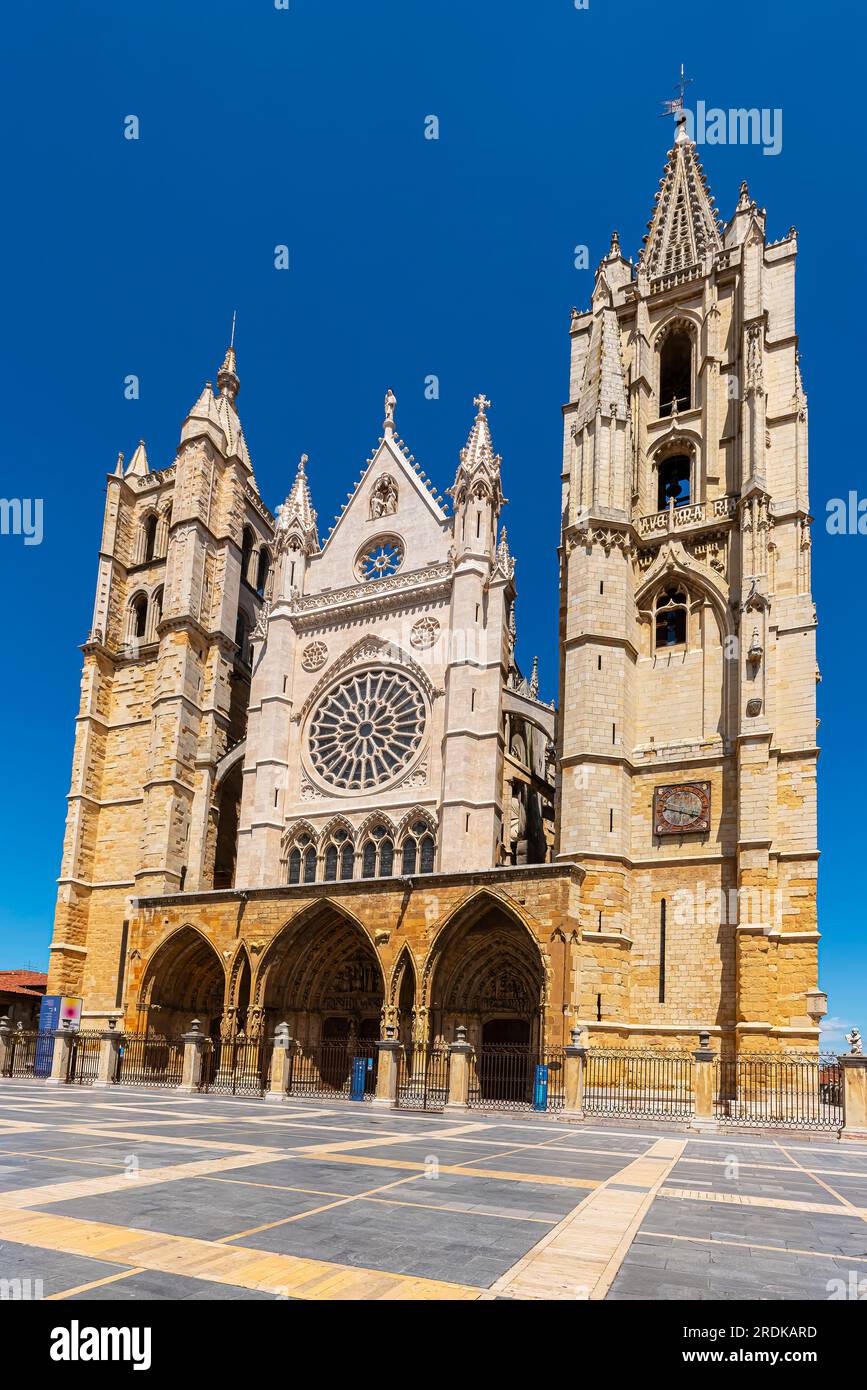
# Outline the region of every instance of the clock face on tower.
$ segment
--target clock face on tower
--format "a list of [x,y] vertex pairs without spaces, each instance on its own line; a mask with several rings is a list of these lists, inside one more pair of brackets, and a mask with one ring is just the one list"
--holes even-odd
[[654,791],[653,813],[654,823],[654,832],[657,836],[666,835],[677,835],[708,832],[710,820],[710,782],[695,782],[689,783],[656,787]]

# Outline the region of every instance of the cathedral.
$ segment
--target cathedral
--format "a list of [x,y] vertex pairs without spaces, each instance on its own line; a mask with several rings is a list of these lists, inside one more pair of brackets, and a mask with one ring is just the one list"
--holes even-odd
[[266,1039],[284,1021],[302,1049],[341,1039],[452,1040],[462,1024],[471,1043],[559,1047],[577,1030],[597,1047],[687,1049],[706,1031],[719,1051],[816,1051],[823,1002],[817,987],[816,616],[811,596],[806,409],[793,307],[797,232],[773,242],[745,183],[728,223],[721,221],[681,114],[639,257],[627,260],[614,233],[586,310],[572,310],[563,445],[560,553],[558,702],[549,705],[516,660],[516,568],[503,522],[505,480],[484,395],[475,397],[466,444],[436,470],[452,482],[443,497],[399,436],[394,393],[386,393],[382,432],[329,534],[320,532],[304,456],[285,499],[273,513],[260,495],[238,412],[240,380],[233,346],[186,416],[173,463],[152,467],[143,443],[108,476],[92,627],[86,642],[48,991],[83,997],[83,1023],[176,1037],[196,1018],[212,1039]]

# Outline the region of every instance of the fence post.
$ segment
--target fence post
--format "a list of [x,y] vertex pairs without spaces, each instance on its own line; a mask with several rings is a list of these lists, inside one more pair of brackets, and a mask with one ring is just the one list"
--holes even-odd
[[51,1035],[54,1039],[50,1072],[46,1080],[46,1085],[56,1086],[66,1084],[74,1039],[74,1033],[64,1029],[52,1030]]
[[443,1113],[464,1113],[468,1108],[469,1080],[469,1058],[473,1051],[472,1046],[466,1042],[467,1031],[465,1026],[461,1025],[456,1028],[456,1040],[449,1045],[449,1069],[448,1098]]
[[266,1101],[281,1102],[288,1093],[291,1076],[292,1061],[295,1041],[289,1034],[289,1024],[284,1022],[277,1026],[274,1033],[269,1086],[265,1096]]
[[716,1128],[713,1113],[714,1081],[716,1054],[709,1046],[710,1037],[708,1032],[701,1032],[699,1036],[699,1048],[692,1054],[694,1061],[694,1113],[691,1127],[700,1130],[707,1130]]
[[843,1100],[843,1127],[840,1133],[840,1139],[867,1140],[867,1055],[848,1054],[839,1056],[842,1078]]
[[11,1023],[7,1014],[0,1018],[0,1076],[11,1074],[13,1053],[12,1032]]
[[180,1036],[184,1046],[183,1068],[181,1084],[177,1089],[179,1094],[192,1094],[198,1090],[201,1081],[205,1036],[201,1031],[199,1020],[193,1019],[189,1032]]
[[571,1044],[564,1047],[564,1105],[562,1114],[571,1120],[584,1119],[583,1095],[584,1091],[584,1065],[588,1050],[580,1044],[581,1030],[577,1025],[571,1031]]
[[109,1022],[109,1031],[101,1032],[100,1051],[98,1065],[97,1076],[93,1084],[94,1088],[105,1089],[114,1084],[116,1077],[120,1045],[125,1035],[116,1031],[116,1020],[112,1019]]
[[380,1039],[376,1044],[378,1052],[378,1064],[375,1094],[371,1105],[380,1108],[393,1108],[397,1102],[398,1056],[401,1045],[394,1037],[394,1025],[386,1025],[386,1039]]

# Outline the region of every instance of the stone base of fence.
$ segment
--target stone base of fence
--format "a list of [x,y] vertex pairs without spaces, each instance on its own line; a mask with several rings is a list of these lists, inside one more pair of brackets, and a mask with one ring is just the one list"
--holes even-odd
[[844,1123],[840,1135],[840,1139],[867,1141],[867,1056],[853,1054],[839,1058],[843,1077],[843,1099]]

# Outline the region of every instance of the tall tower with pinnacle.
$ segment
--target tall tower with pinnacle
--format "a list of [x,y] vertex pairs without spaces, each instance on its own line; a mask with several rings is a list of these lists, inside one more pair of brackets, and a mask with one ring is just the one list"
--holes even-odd
[[596,273],[590,309],[572,316],[569,397],[565,410],[561,556],[558,859],[582,865],[584,928],[622,939],[621,966],[586,1005],[600,1022],[617,1012],[661,1039],[698,1017],[711,1018],[731,1046],[771,1048],[815,1044],[817,1033],[816,809],[815,612],[811,595],[806,402],[800,374],[794,303],[796,232],[770,242],[764,214],[743,184],[732,218],[721,225],[680,103],[676,103],[676,131],[637,266],[623,257],[617,232]]

